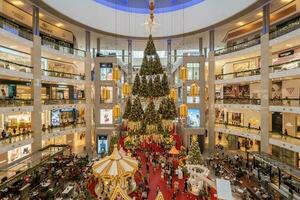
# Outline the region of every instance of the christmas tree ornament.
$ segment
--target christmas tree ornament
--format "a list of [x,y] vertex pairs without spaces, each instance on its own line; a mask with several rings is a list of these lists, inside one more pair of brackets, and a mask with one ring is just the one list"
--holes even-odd
[[173,100],[174,101],[178,100],[177,99],[177,93],[176,89],[172,88],[170,91],[169,98]]
[[184,118],[187,117],[187,113],[188,115],[187,110],[187,105],[186,104],[182,104],[181,106],[180,104],[180,117]]
[[101,93],[101,99],[104,101],[108,101],[106,100],[110,99],[110,90],[106,87],[102,87],[101,90],[102,88]]
[[131,89],[130,85],[126,82],[122,85],[122,95],[125,97],[130,95]]
[[188,72],[186,67],[184,66],[183,65],[180,69],[179,73],[179,77],[182,82],[185,82],[187,79]]
[[113,117],[115,120],[119,118],[121,115],[121,110],[120,105],[116,104],[118,105],[114,105],[113,110]]
[[200,87],[195,83],[193,83],[190,87],[190,96],[194,97],[199,96]]
[[114,82],[115,80],[115,84],[116,83],[119,81],[121,77],[121,73],[119,67],[113,67],[112,74],[112,78]]

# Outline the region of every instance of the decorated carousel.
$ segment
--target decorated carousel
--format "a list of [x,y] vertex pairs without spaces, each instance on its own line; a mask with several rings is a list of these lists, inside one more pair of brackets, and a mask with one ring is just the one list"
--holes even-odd
[[132,157],[124,155],[124,152],[118,150],[117,145],[115,145],[113,151],[110,156],[108,156],[93,164],[93,172],[95,176],[99,179],[99,183],[96,188],[96,193],[99,197],[101,193],[105,192],[109,194],[112,200],[115,195],[121,195],[123,199],[129,199],[124,197],[125,196],[135,190],[136,186],[134,178],[134,174],[138,169],[138,161]]

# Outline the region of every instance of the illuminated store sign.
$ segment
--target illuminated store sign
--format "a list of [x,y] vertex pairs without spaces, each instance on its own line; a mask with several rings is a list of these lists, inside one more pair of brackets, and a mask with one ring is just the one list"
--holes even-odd
[[[3,1],[2,8],[0,5],[0,12],[1,12],[7,16],[16,20],[27,26],[31,27],[32,25],[32,15],[31,15],[16,7],[8,3]],[[40,20],[40,30],[45,33],[62,39],[69,42],[73,43],[73,36],[72,32],[59,28],[51,24],[44,21]]]
[[294,50],[289,50],[278,54],[279,59],[280,58],[289,56],[294,54]]

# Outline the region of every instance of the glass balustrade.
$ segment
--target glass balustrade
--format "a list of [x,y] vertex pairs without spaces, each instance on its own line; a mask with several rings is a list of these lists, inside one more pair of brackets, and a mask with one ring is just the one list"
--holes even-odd
[[246,132],[258,134],[260,133],[260,129],[255,127],[251,126],[250,127],[236,124],[227,123],[227,124],[225,123],[215,122],[215,126],[221,128],[231,129],[234,130],[244,132]]
[[85,52],[84,50],[76,49],[77,48],[67,47],[59,44],[59,43],[42,38],[42,45],[49,48],[57,50],[61,52],[75,55],[82,57],[85,57]]
[[226,54],[234,52],[248,48],[256,45],[260,44],[260,37],[259,37],[243,42],[230,46],[217,50],[215,50],[215,56],[223,55]]
[[28,139],[30,139],[32,136],[32,131],[24,131],[21,133],[12,134],[10,133],[6,133],[6,135],[1,134],[0,143],[1,145],[12,144],[16,142],[22,141]]
[[297,17],[288,21],[283,25],[281,27],[277,27],[276,30],[270,32],[270,39],[272,39],[276,38],[293,31],[299,28],[300,26],[300,16]]
[[20,64],[6,60],[0,59],[0,68],[8,69],[10,70],[17,71],[21,72],[32,73],[33,67],[21,64]]
[[300,68],[300,60],[298,59],[299,60],[294,60],[289,62],[278,64],[270,66],[270,72],[273,73],[289,70],[293,69]]
[[62,131],[76,128],[82,128],[86,126],[85,120],[83,119],[81,119],[76,122],[74,121],[75,122],[70,122],[62,123],[58,126],[52,126],[50,125],[46,127],[47,126],[43,126],[42,131],[43,134],[48,134],[50,133]]
[[31,99],[18,99],[11,98],[7,99],[0,99],[0,107],[12,107],[16,106],[17,107],[28,106],[32,106],[33,104],[33,100]]
[[45,99],[41,101],[44,103],[42,104],[46,105],[50,105],[65,104],[83,104],[85,103],[85,99]]
[[300,145],[300,137],[289,135],[285,135],[281,132],[270,132],[270,138],[283,141],[283,142],[292,143],[290,144]]
[[247,104],[256,105],[260,105],[261,101],[260,99],[256,99],[252,98],[253,99],[247,98],[216,98],[215,101],[216,104]]
[[254,69],[248,70],[237,72],[228,73],[224,74],[219,74],[215,76],[216,80],[230,79],[234,78],[245,77],[249,76],[260,75],[260,68],[258,68]]
[[19,25],[12,21],[7,19],[0,16],[0,27],[5,30],[9,32],[19,36],[23,38],[31,41],[33,40],[33,36],[32,32],[28,29],[25,29],[19,26]]
[[77,74],[62,72],[50,70],[47,70],[43,69],[43,75],[47,76],[56,77],[69,79],[80,80],[85,80],[85,75]]

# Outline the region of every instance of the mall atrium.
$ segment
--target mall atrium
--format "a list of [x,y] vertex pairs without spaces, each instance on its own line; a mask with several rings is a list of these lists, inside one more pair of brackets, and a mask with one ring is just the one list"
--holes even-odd
[[300,0],[0,0],[0,200],[68,200],[72,199],[105,200],[182,200],[187,199],[258,200],[300,200]]

